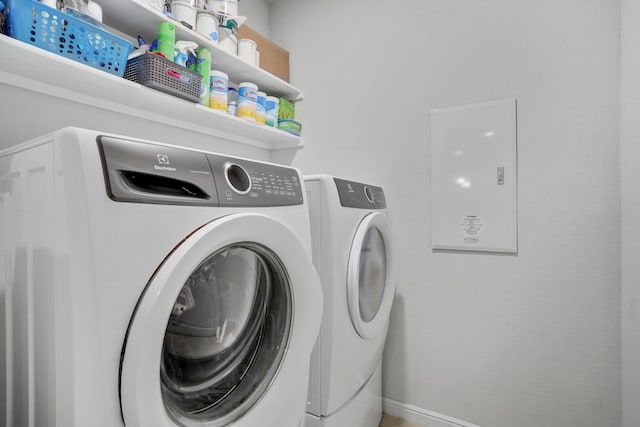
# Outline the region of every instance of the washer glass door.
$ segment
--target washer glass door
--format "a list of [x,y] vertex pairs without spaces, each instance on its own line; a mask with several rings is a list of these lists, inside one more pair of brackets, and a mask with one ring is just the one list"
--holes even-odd
[[249,243],[237,243],[223,248],[210,255],[187,279],[173,307],[164,339],[160,374],[164,404],[170,416],[181,424],[191,420],[216,421],[215,425],[225,425],[243,415],[260,397],[275,374],[283,355],[291,317],[290,290],[286,274],[279,260],[265,247]]
[[349,309],[353,324],[359,334],[364,338],[374,338],[385,331],[395,291],[395,282],[393,278],[393,266],[391,256],[391,235],[387,217],[380,213],[371,213],[362,220],[357,229],[353,241],[349,258],[347,282],[347,289]]
[[[218,427],[247,422],[256,425],[276,409],[279,413],[289,407],[290,412],[281,416],[289,422],[303,418],[305,397],[298,389],[305,389],[304,372],[308,372],[308,360],[321,320],[320,285],[307,252],[296,235],[282,223],[260,214],[240,213],[218,218],[196,230],[173,249],[158,268],[141,295],[129,326],[123,347],[120,377],[120,401],[124,423],[128,426],[174,427],[179,426]],[[300,383],[291,384],[292,378],[300,378]]]

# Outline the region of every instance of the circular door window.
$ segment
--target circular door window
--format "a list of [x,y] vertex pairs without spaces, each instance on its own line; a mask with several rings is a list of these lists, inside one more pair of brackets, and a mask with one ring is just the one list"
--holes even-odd
[[[196,229],[171,250],[156,270],[139,297],[123,343],[119,380],[120,402],[124,424],[134,426],[173,427],[218,427],[230,425],[258,425],[276,412],[285,425],[294,425],[303,413],[307,386],[303,380],[308,373],[308,359],[322,320],[321,285],[307,252],[298,237],[284,224],[269,216],[252,213],[236,213],[218,218]],[[302,412],[286,411],[297,406]],[[275,425],[271,417],[268,425]]]
[[360,312],[360,316],[364,322],[370,322],[377,314],[383,299],[386,282],[387,261],[386,256],[386,247],[381,233],[378,228],[373,227],[368,229],[364,237],[360,250],[359,273],[358,285],[359,287],[359,296],[358,301]]
[[251,408],[262,395],[275,375],[283,357],[291,321],[291,294],[287,277],[280,261],[267,249],[255,244],[233,244],[221,249],[211,255],[188,277],[174,304],[166,329],[163,345],[160,372],[163,402],[170,417],[180,425],[188,425],[192,422],[207,422],[207,426],[224,426],[239,418]]
[[359,225],[352,243],[348,266],[347,291],[349,308],[352,321],[359,335],[365,338],[372,338],[384,332],[388,319],[395,292],[395,283],[392,269],[391,236],[390,229],[386,216],[380,213],[373,213],[366,216]]

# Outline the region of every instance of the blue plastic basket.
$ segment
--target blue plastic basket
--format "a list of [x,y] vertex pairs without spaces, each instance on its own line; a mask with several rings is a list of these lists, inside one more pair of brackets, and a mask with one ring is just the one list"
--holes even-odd
[[13,0],[8,2],[7,13],[6,32],[11,37],[48,51],[121,77],[123,76],[126,67],[128,55],[134,48],[133,44],[105,30],[64,12],[47,6],[35,0]]

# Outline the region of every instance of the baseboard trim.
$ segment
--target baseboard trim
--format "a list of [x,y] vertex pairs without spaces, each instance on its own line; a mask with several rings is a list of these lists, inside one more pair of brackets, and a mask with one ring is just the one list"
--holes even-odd
[[383,412],[390,415],[398,417],[425,427],[481,427],[481,426],[464,421],[448,416],[407,404],[383,397]]

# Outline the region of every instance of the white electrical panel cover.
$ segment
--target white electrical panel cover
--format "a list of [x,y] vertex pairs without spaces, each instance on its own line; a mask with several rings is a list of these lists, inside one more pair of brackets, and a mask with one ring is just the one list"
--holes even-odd
[[508,99],[456,107],[431,110],[431,205],[432,223],[431,232],[433,249],[517,253],[517,152],[516,99]]

